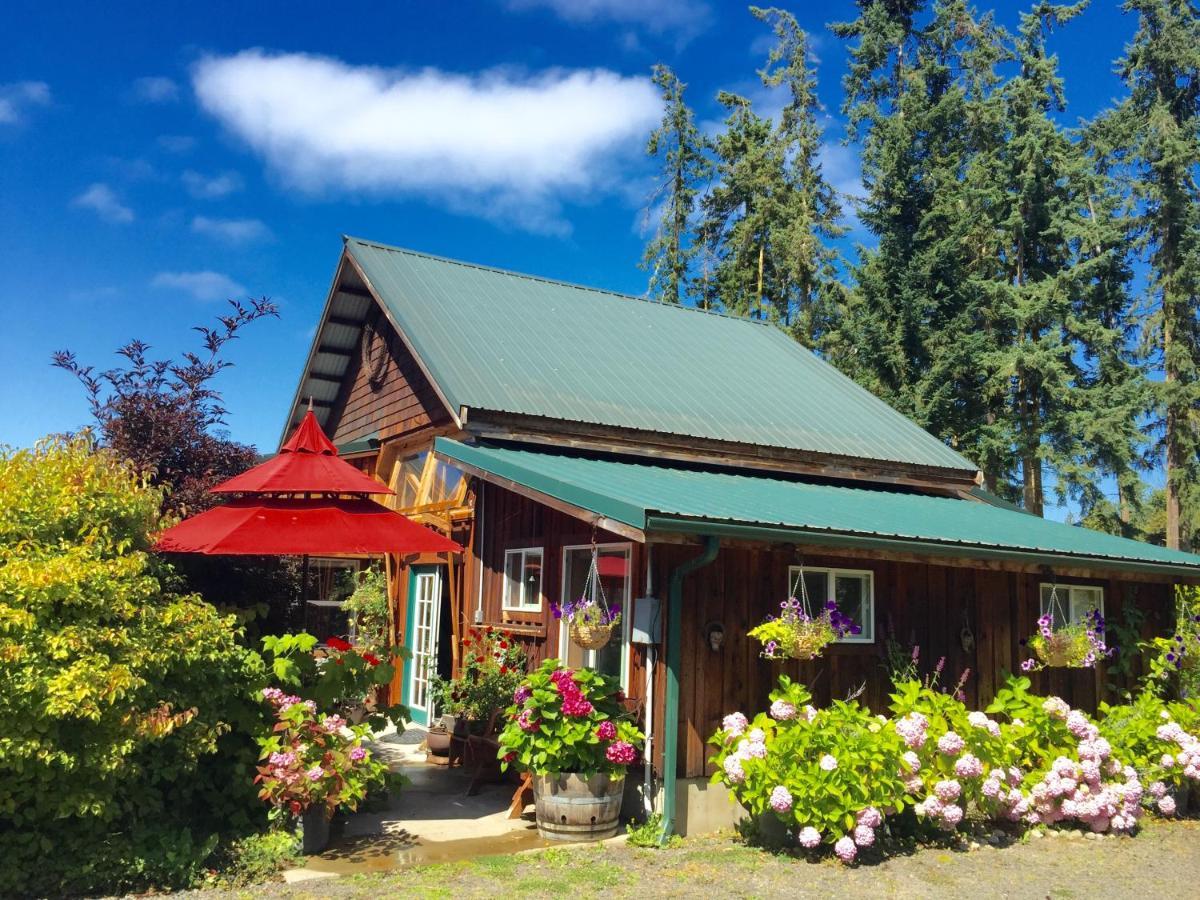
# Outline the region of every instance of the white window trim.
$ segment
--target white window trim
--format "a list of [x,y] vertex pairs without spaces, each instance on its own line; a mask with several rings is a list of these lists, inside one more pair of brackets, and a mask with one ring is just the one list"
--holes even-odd
[[1083,611],[1077,616],[1075,591],[1099,592],[1099,603],[1097,607],[1087,606],[1087,609],[1098,608],[1102,618],[1104,617],[1105,589],[1103,585],[1072,584],[1057,584],[1044,582],[1039,585],[1039,615],[1045,615],[1049,611],[1043,598],[1043,590],[1057,588],[1060,602],[1065,601],[1064,605],[1068,620],[1068,625],[1078,622]]
[[[544,576],[545,570],[545,553],[543,547],[524,547],[505,550],[503,571],[504,585],[502,599],[502,610],[510,612],[541,612],[543,607],[543,596],[545,592]],[[542,568],[539,577],[540,590],[535,603],[527,603],[524,595],[526,586],[524,580],[521,581],[521,596],[517,604],[510,603],[510,589],[511,583],[508,577],[508,564],[510,556],[514,554],[521,554],[521,571],[524,572],[526,565],[526,555],[537,554],[541,561]]]
[[[615,542],[595,545],[598,551],[609,550],[623,550],[628,563],[628,573],[624,595],[621,599],[620,641],[621,645],[620,672],[620,683],[622,690],[629,692],[629,673],[630,659],[629,655],[631,620],[631,598],[633,578],[632,565],[632,542]],[[564,603],[568,600],[567,593],[568,588],[567,579],[568,574],[567,559],[569,551],[591,550],[592,544],[580,544],[576,545],[563,545],[562,550],[560,601]],[[559,658],[565,661],[569,649],[570,639],[566,622],[560,620],[559,629]],[[584,667],[594,667],[596,659],[596,650],[583,650]],[[615,598],[608,597],[609,603]]]
[[824,598],[809,598],[811,602],[825,603],[835,598],[835,580],[838,575],[858,577],[865,576],[867,588],[865,621],[858,623],[863,633],[857,636],[850,635],[839,639],[835,643],[852,644],[875,644],[874,628],[875,610],[874,570],[867,570],[813,566],[790,566],[788,571],[789,591],[793,583],[798,584],[796,577],[802,568],[805,573],[822,573],[827,575],[827,588],[828,596]]

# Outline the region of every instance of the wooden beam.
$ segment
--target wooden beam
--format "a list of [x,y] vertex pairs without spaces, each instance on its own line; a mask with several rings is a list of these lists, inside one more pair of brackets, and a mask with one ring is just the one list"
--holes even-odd
[[311,380],[328,383],[339,384],[342,382],[344,376],[338,375],[331,375],[320,373],[313,373],[311,372],[307,374],[307,378]]
[[477,437],[694,463],[725,466],[812,476],[835,480],[865,482],[915,488],[927,492],[956,497],[976,486],[975,474],[964,471],[869,460],[632,429],[555,420],[538,417],[471,409],[464,423],[467,430]]
[[342,356],[349,358],[355,352],[353,348],[340,348],[325,344],[321,344],[317,349],[318,354],[322,353],[326,354]]
[[330,315],[324,321],[329,324],[340,325],[355,328],[360,328],[366,323],[362,320],[343,316]]
[[362,289],[342,284],[339,284],[335,293],[366,299],[373,299],[373,295],[367,290]]

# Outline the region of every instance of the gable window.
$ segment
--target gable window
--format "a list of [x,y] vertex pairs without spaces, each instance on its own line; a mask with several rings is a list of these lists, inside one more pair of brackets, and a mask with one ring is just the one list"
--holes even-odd
[[867,570],[791,566],[789,570],[789,583],[792,596],[799,597],[801,593],[800,577],[802,572],[811,612],[815,615],[819,613],[828,601],[833,601],[842,614],[849,617],[861,630],[861,634],[845,636],[838,643],[874,643],[874,612],[873,571]]
[[[1097,610],[1103,615],[1104,589],[1098,586],[1072,585],[1056,585],[1043,582],[1040,586],[1040,615],[1052,614],[1052,627],[1056,629],[1081,622],[1090,611]],[[1053,602],[1056,594],[1058,602]]]
[[525,548],[505,551],[505,572],[503,598],[503,609],[509,611],[532,612],[540,612],[542,608],[542,588],[543,550],[539,548]]

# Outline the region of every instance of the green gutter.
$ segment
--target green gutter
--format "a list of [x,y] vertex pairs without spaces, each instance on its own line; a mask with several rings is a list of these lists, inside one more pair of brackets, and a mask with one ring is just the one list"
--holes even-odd
[[675,819],[679,718],[679,678],[681,663],[682,619],[682,588],[684,577],[714,561],[719,549],[719,538],[707,535],[702,553],[673,569],[669,579],[666,658],[667,668],[663,722],[664,742],[663,771],[664,791],[663,830],[659,841],[664,844],[673,832]]
[[895,538],[798,528],[749,525],[725,521],[684,519],[652,514],[646,517],[646,532],[718,535],[732,538],[780,543],[799,543],[822,546],[896,551],[977,559],[996,559],[1053,566],[1078,565],[1132,573],[1165,575],[1200,580],[1200,568],[1163,562],[1143,561],[1110,557],[1041,552],[1036,550],[1015,550],[980,544],[957,544],[915,539]]

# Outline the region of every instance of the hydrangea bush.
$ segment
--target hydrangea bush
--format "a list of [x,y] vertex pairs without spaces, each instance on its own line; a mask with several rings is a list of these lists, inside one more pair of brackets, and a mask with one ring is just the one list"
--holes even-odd
[[557,659],[549,659],[523,680],[513,693],[512,704],[507,710],[508,721],[499,738],[499,757],[504,768],[511,765],[538,775],[572,773],[587,777],[599,773],[622,777],[628,766],[638,761],[644,738],[621,705],[624,699],[617,680],[589,669],[574,670],[563,667]]
[[298,815],[312,807],[323,807],[330,815],[340,807],[354,811],[372,787],[385,787],[390,779],[386,764],[375,758],[362,742],[370,735],[368,725],[349,726],[345,719],[335,714],[319,714],[314,701],[287,694],[275,687],[268,687],[261,692],[274,709],[275,725],[270,734],[259,740],[262,753],[255,782],[261,785],[259,797],[281,812]]
[[1082,827],[1098,833],[1131,833],[1145,810],[1173,816],[1183,791],[1200,784],[1200,713],[1191,705],[1144,698],[1123,707],[1104,706],[1100,723],[1058,698],[1033,695],[1028,677],[1011,678],[986,710],[970,710],[955,693],[943,693],[917,680],[896,683],[889,717],[875,716],[855,702],[837,702],[825,709],[815,709],[806,688],[783,677],[767,711],[749,719],[740,712],[728,714],[710,741],[715,746],[713,782],[721,782],[760,824],[770,816],[781,823],[790,841],[809,851],[824,847],[848,864],[901,821],[906,829],[954,833],[970,819],[1016,828],[1035,826]]

